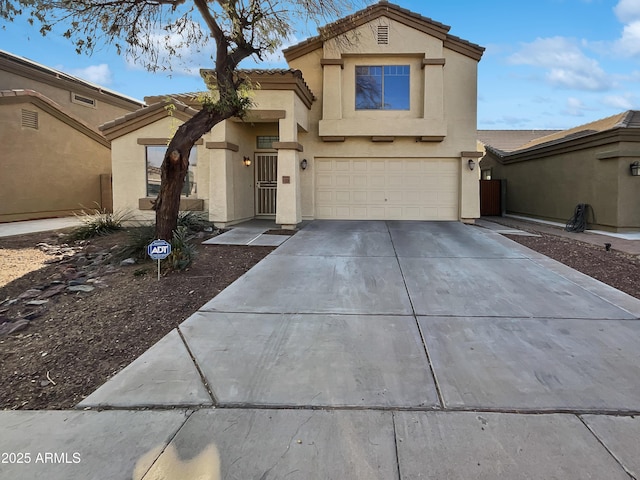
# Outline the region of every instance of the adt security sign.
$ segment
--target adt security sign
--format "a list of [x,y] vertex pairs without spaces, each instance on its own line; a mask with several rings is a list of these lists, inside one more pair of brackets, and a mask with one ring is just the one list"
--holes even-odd
[[164,259],[170,255],[171,251],[171,244],[164,240],[154,240],[147,248],[147,252],[150,257],[155,260],[160,260]]

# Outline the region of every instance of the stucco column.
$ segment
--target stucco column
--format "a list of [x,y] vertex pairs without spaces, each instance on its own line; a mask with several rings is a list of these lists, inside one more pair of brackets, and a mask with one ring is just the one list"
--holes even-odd
[[299,159],[299,153],[303,147],[295,142],[280,142],[273,145],[278,149],[278,175],[276,209],[276,223],[285,229],[294,229],[302,221],[301,206],[300,172]]
[[323,68],[323,85],[331,87],[323,90],[323,120],[333,120],[342,119],[342,70],[344,67],[344,63],[342,59],[322,59],[321,64]]
[[[476,219],[480,217],[480,195],[479,184],[480,176],[479,159],[483,156],[482,152],[461,152],[460,196],[460,221],[467,223],[474,223]],[[470,161],[473,161],[473,170],[470,169]]]
[[433,122],[434,125],[444,125],[444,72],[445,58],[435,58],[433,59],[423,59],[424,79],[424,118]]
[[209,221],[214,222],[215,227],[224,228],[233,218],[233,202],[234,196],[233,187],[234,183],[233,181],[234,171],[233,167],[234,153],[239,150],[239,146],[226,142],[207,142],[206,147],[210,153],[209,206]]

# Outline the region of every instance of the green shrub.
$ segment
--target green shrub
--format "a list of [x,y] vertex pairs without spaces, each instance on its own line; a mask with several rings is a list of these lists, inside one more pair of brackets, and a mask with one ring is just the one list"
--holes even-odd
[[155,226],[152,224],[145,224],[138,226],[129,228],[127,232],[127,240],[126,244],[115,252],[114,257],[118,262],[126,258],[134,258],[137,260],[143,260],[147,259],[147,247],[155,238]]
[[196,254],[196,248],[190,241],[193,237],[190,233],[187,227],[179,226],[173,233],[173,238],[171,244],[172,249],[170,255],[164,260],[166,269],[173,270],[184,270],[190,266]]
[[213,224],[210,222],[205,214],[201,212],[185,211],[179,212],[177,223],[178,227],[185,227],[191,232],[199,232],[203,231],[207,228],[213,228]]
[[83,211],[75,216],[83,223],[79,226],[74,228],[68,235],[69,240],[83,240],[99,236],[107,235],[123,229],[123,225],[131,216],[129,212],[108,212],[98,209]]
[[[183,270],[190,266],[196,254],[196,247],[190,241],[193,237],[190,231],[184,226],[179,226],[173,233],[173,237],[171,242],[172,252],[161,264],[164,271],[179,270]],[[155,226],[151,224],[147,224],[136,227],[133,227],[128,230],[128,236],[127,243],[115,252],[114,259],[120,261],[126,258],[134,258],[140,261],[145,261],[150,260],[147,254],[147,246],[155,240]]]

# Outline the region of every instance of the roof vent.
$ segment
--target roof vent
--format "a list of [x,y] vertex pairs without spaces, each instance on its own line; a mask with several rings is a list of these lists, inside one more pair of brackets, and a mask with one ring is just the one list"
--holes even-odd
[[30,128],[34,129],[38,129],[38,111],[33,111],[22,109],[22,118],[21,123],[22,127]]
[[378,25],[377,28],[377,43],[380,45],[387,45],[389,42],[389,29],[388,25]]
[[89,107],[96,108],[96,101],[95,99],[80,95],[75,93],[76,92],[71,92],[71,101],[74,103],[82,105]]

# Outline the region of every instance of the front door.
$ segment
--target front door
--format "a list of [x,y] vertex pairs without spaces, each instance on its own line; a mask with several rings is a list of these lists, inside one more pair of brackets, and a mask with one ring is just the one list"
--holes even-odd
[[276,212],[277,169],[277,153],[256,154],[256,216],[274,216]]

